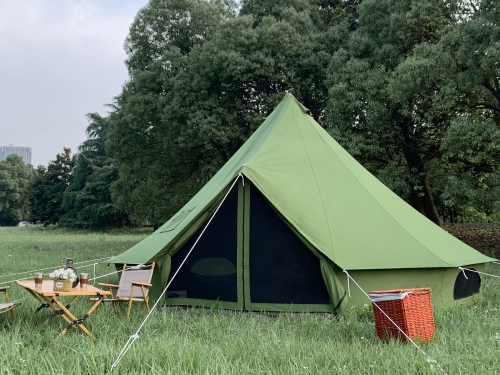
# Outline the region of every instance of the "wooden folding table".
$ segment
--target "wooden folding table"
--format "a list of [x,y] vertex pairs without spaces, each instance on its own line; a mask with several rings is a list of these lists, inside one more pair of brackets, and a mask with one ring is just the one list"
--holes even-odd
[[[107,295],[111,295],[110,291],[102,290],[90,285],[85,288],[75,287],[70,292],[53,291],[53,280],[44,280],[41,287],[35,287],[35,282],[32,280],[19,280],[15,282],[24,288],[36,299],[40,302],[40,306],[34,311],[37,312],[44,308],[48,308],[54,311],[44,323],[45,326],[52,317],[60,315],[68,324],[62,332],[57,336],[56,340],[62,336],[73,327],[77,326],[95,341],[97,340],[83,324],[88,317],[99,305]],[[82,296],[91,296],[96,297],[95,302],[89,310],[85,313],[83,317],[79,319],[74,316],[69,310],[74,303]],[[60,297],[73,297],[69,303],[65,305],[61,302]]]

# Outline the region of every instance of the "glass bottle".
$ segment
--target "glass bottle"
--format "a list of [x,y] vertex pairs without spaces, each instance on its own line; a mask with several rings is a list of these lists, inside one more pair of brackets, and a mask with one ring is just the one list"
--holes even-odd
[[[66,261],[66,269],[72,269],[74,272],[76,276],[77,274],[77,273],[73,266],[73,259],[71,258],[67,258]],[[74,288],[78,285],[79,281],[79,279],[77,275],[76,278],[73,282],[72,287]]]

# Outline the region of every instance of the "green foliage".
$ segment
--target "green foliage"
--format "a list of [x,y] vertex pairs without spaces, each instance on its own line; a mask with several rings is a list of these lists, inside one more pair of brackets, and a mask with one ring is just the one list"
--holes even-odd
[[[445,189],[441,182],[430,179],[434,161],[438,160],[448,166],[444,172],[452,176],[465,165],[472,169],[488,170],[490,174],[499,168],[492,161],[481,157],[497,147],[494,138],[474,143],[473,148],[451,148],[442,143],[450,143],[459,121],[483,121],[491,118],[496,122],[500,101],[498,80],[500,73],[498,46],[498,7],[489,1],[480,2],[480,9],[474,9],[474,3],[421,1],[368,1],[358,5],[359,23],[341,48],[334,53],[330,68],[329,80],[330,84],[329,121],[332,133],[356,157],[368,165],[377,165],[376,175],[384,178],[397,160],[398,166],[406,166],[406,173],[402,177],[408,186],[405,194],[412,205],[434,221],[439,223],[434,210],[432,189],[438,194]],[[466,132],[475,133],[472,125]],[[460,155],[467,149],[468,155]]]
[[31,216],[32,220],[40,220],[43,222],[47,221],[54,224],[58,222],[65,212],[62,206],[63,194],[70,183],[72,178],[72,174],[75,163],[75,155],[71,156],[71,150],[68,148],[64,148],[64,152],[56,156],[56,160],[50,162],[47,168],[42,167],[37,170],[38,174],[32,182],[30,189],[30,198]]
[[95,113],[87,115],[90,123],[87,129],[88,138],[79,148],[79,152],[77,156],[72,178],[63,195],[62,208],[65,212],[59,223],[62,226],[77,228],[91,228],[123,225],[129,222],[126,214],[116,208],[111,199],[110,187],[112,183],[118,179],[118,170],[113,162],[113,158],[105,152],[105,143],[109,126],[109,120]]
[[4,161],[0,161],[0,225],[15,225],[18,221],[29,218],[29,207],[27,203],[27,195],[30,182],[34,176],[35,172],[31,165],[25,165],[22,158],[15,154],[11,154]]
[[[439,213],[465,203],[454,191],[454,180],[468,180],[467,173],[473,179],[468,195],[484,196],[486,183],[489,196],[493,197],[494,176],[499,170],[495,160],[495,141],[484,136],[465,152],[455,141],[457,128],[468,134],[462,140],[477,136],[476,124],[493,124],[500,129],[500,48],[499,8],[493,0],[479,2],[418,0],[347,1],[327,0],[243,0],[238,8],[231,0],[153,0],[137,14],[126,41],[127,63],[130,78],[114,103],[106,147],[114,156],[119,178],[111,186],[113,201],[137,223],[159,225],[169,218],[211,178],[262,122],[286,92],[292,92],[350,153],[392,189],[430,219],[440,225]],[[482,198],[469,202],[481,211],[492,198]]]
[[[153,2],[143,10],[136,20],[129,36],[129,61],[136,61],[135,51],[152,51],[147,63],[129,65],[130,79],[117,99],[112,116],[108,147],[115,155],[120,171],[120,178],[112,187],[114,201],[129,213],[134,221],[160,224],[173,214],[207,182],[255,130],[282,98],[285,92],[291,91],[308,107],[316,118],[321,118],[327,92],[324,73],[328,60],[319,39],[322,23],[314,3],[306,0],[279,3],[243,2],[240,16],[235,17],[229,8],[217,2],[207,3],[203,1]],[[163,25],[145,23],[144,19],[160,19],[156,16],[165,11],[172,13],[182,9],[182,4],[190,4],[194,9],[188,26],[195,28],[201,21],[208,26],[194,44],[180,45],[177,39],[168,37],[178,25],[172,26],[169,16],[161,17]],[[140,39],[141,46],[134,47],[140,41],[134,34],[162,28],[166,30],[162,43],[153,42],[154,38]],[[160,43],[162,51],[161,55],[157,48]]]
[[[118,207],[126,211],[135,223],[160,225],[182,205],[190,194],[201,186],[198,181],[183,182],[192,172],[184,161],[171,154],[176,145],[164,140],[164,136],[175,137],[176,128],[162,132],[161,128],[167,126],[163,118],[166,104],[172,101],[172,97],[175,93],[174,77],[178,74],[183,74],[189,53],[212,37],[219,22],[232,16],[235,6],[229,1],[175,0],[153,0],[140,11],[131,27],[126,43],[126,50],[129,56],[127,62],[130,76],[121,93],[116,99],[114,110],[110,117],[111,125],[107,146],[114,156],[119,170],[119,179],[112,186],[112,196]],[[173,136],[164,135],[170,131]]]
[[[493,214],[500,212],[500,130],[491,119],[473,121],[468,118],[459,118],[454,121],[442,143],[441,148],[444,158],[449,158],[455,162],[447,171],[448,176],[447,183],[444,188],[442,199],[446,207],[454,207],[465,212],[480,211],[486,218]],[[472,216],[464,214],[460,215],[463,220]]]

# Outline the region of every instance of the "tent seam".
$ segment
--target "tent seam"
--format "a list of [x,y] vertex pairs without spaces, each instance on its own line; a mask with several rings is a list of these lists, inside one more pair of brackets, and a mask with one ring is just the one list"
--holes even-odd
[[[309,153],[307,146],[305,141],[298,121],[296,121],[299,132],[307,155],[308,161],[310,165],[312,173],[313,173],[317,188],[321,201],[325,217],[326,218],[329,235],[331,242],[331,249],[333,257],[332,261],[335,263],[335,252],[333,246],[333,236],[331,231],[330,224],[328,216],[326,212],[324,201],[322,195],[318,182]],[[291,107],[297,120],[298,120],[296,115],[294,106]],[[309,115],[305,114],[308,120],[309,120]]]

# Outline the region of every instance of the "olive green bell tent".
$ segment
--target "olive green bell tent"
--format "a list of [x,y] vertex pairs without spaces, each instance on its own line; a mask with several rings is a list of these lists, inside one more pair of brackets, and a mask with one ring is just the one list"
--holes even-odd
[[117,264],[143,264],[155,261],[157,266],[150,298],[158,298],[172,276],[178,271],[167,291],[164,304],[256,310],[330,312],[364,305],[368,302],[365,295],[351,283],[349,292],[345,269],[365,291],[401,288],[431,287],[433,304],[440,306],[450,306],[475,300],[480,297],[480,280],[477,273],[471,272],[466,276],[457,268],[461,266],[482,271],[484,263],[492,260],[451,236],[408,205],[366,170],[317,124],[304,107],[290,94],[286,94],[283,100],[258,129],[225,165],[183,208],[158,230],[133,247],[108,261]]

